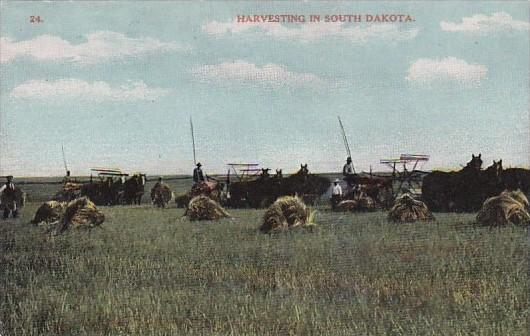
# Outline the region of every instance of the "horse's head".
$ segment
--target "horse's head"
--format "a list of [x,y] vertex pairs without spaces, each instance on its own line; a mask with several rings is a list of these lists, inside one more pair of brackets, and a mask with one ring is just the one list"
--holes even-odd
[[304,176],[309,174],[308,166],[307,162],[304,166],[304,164],[301,164],[301,167],[298,173],[299,174]]
[[282,173],[282,169],[276,169],[276,175],[274,175],[278,178],[282,178],[283,177]]
[[145,186],[146,180],[146,174],[136,173],[128,180],[129,182],[129,180],[139,186]]
[[265,178],[270,176],[269,172],[270,170],[270,168],[267,168],[263,169],[262,167],[261,172],[261,173],[260,177]]
[[476,171],[480,171],[482,167],[482,164],[483,162],[481,158],[481,156],[480,152],[478,156],[475,156],[473,153],[471,161],[468,162],[466,166],[467,169],[471,169]]
[[501,178],[503,170],[502,163],[502,159],[498,161],[493,160],[493,164],[486,169],[485,171],[487,175],[493,177],[498,180]]

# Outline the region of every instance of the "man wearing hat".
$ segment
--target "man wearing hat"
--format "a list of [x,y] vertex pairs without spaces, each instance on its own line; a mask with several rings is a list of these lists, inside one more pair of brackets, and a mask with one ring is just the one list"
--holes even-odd
[[[6,176],[7,181],[4,185],[0,187],[0,199],[2,203],[6,203],[10,201],[15,199],[15,187],[13,181],[13,176]],[[15,202],[13,202],[13,208],[11,209],[8,204],[3,204],[4,211],[3,214],[3,218],[6,219],[8,218],[11,211],[14,219],[18,216],[18,210]]]
[[352,188],[354,184],[354,180],[353,175],[355,174],[355,170],[352,161],[351,157],[347,157],[346,163],[343,167],[343,171],[344,179],[348,184],[349,187]]
[[200,162],[196,164],[196,168],[193,171],[193,180],[195,184],[197,184],[205,181],[204,175],[202,169],[201,170],[202,165]]
[[332,188],[331,202],[332,210],[335,210],[337,205],[339,204],[342,198],[342,188],[339,183],[341,181],[338,179],[339,178],[335,179],[334,184]]
[[158,179],[153,188],[158,188],[163,185],[162,177],[158,177]]

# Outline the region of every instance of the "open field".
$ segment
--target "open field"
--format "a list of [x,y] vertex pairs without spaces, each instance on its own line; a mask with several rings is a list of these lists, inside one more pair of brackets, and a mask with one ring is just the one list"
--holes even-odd
[[334,213],[321,209],[317,217],[318,228],[312,232],[296,231],[269,236],[256,232],[264,210],[230,210],[236,219],[216,222],[191,222],[182,217],[183,209],[154,209],[149,206],[102,207],[107,219],[103,227],[90,233],[73,231],[53,238],[28,223],[39,203],[29,203],[23,210],[21,219],[0,222],[0,334],[8,335],[289,335],[527,335],[529,316],[528,234],[526,229],[515,227],[493,229],[472,227],[473,214],[436,214],[437,222],[399,225],[387,223],[385,213],[348,214]]

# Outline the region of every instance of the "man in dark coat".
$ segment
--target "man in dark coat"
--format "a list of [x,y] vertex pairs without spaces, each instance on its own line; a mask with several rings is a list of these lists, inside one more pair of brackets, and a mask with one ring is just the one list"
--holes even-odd
[[354,176],[355,172],[353,164],[351,157],[348,157],[346,163],[343,167],[343,173],[344,179],[347,183],[350,188],[354,188]]
[[6,176],[7,181],[0,189],[0,193],[2,205],[4,210],[3,213],[3,218],[6,219],[8,218],[11,212],[14,219],[18,216],[18,211],[16,201],[15,202],[16,196],[16,189],[14,184],[12,181],[14,176]]
[[205,179],[204,174],[201,168],[202,166],[202,164],[200,162],[196,164],[196,168],[193,171],[193,180],[195,184],[202,183],[200,182],[205,182]]

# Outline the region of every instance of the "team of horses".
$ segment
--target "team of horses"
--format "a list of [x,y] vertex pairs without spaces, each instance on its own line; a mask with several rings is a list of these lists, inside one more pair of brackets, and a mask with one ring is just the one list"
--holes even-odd
[[482,170],[483,161],[480,153],[477,157],[472,153],[472,157],[465,167],[458,171],[447,172],[441,171],[434,171],[428,174],[423,178],[422,187],[422,199],[432,211],[441,212],[474,212],[479,210],[486,199],[498,195],[504,190],[520,190],[526,194],[530,191],[530,170],[519,168],[513,168],[503,169],[502,164],[502,160],[497,161],[493,161],[492,165]]
[[86,183],[81,183],[69,182],[65,183],[62,189],[55,195],[54,200],[61,201],[70,201],[79,197],[86,196],[97,205],[140,204],[143,195],[145,191],[146,178],[145,174],[135,174],[123,181],[120,178],[116,179],[109,177],[105,179],[100,179]]
[[291,196],[298,195],[308,203],[312,203],[327,191],[330,185],[330,179],[310,173],[307,164],[301,164],[299,170],[295,173],[287,177],[283,177],[282,170],[276,170],[275,176],[269,173],[270,169],[263,169],[260,175],[255,180],[233,182],[228,184],[229,197],[226,204],[231,207],[244,207],[249,206],[255,208],[266,207],[270,205],[278,198],[282,196]]

